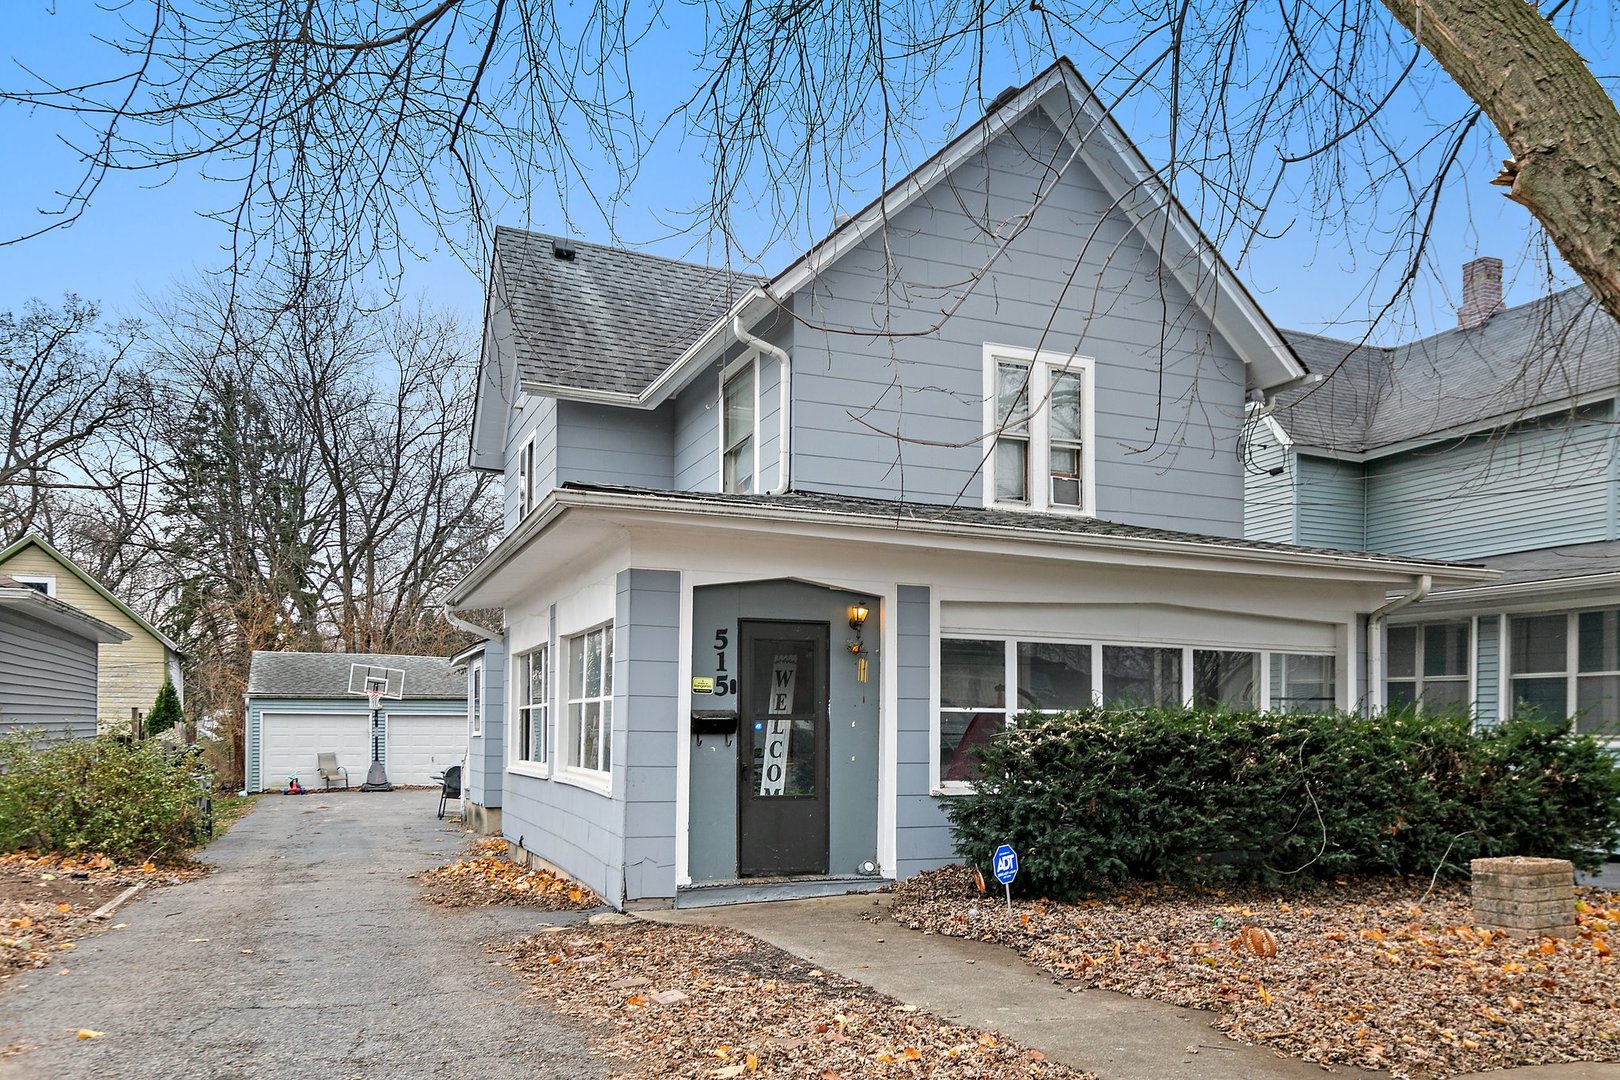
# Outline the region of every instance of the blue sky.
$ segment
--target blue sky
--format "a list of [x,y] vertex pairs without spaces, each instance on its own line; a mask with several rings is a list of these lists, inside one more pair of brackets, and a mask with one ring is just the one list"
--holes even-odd
[[[202,214],[230,203],[231,187],[189,168],[166,173],[116,174],[108,179],[81,220],[70,227],[0,250],[0,309],[15,307],[31,296],[55,299],[68,290],[101,302],[109,312],[138,314],[148,301],[225,263],[226,228]],[[701,142],[670,128],[653,144],[636,182],[607,219],[577,195],[564,207],[542,187],[531,201],[496,207],[496,220],[549,232],[572,231],[588,240],[633,244],[676,257],[717,259],[712,233],[680,228],[708,190]],[[1534,262],[1528,215],[1488,184],[1504,151],[1491,133],[1459,172],[1435,225],[1429,264],[1397,326],[1431,329],[1451,324],[1463,262],[1482,253],[1507,261],[1511,301],[1523,301],[1547,290],[1545,270]],[[1239,271],[1263,306],[1280,325],[1353,333],[1366,319],[1372,298],[1367,257],[1352,253],[1335,227],[1318,233],[1308,207],[1289,204],[1297,193],[1284,189],[1275,218],[1284,235],[1254,244]],[[0,141],[8,166],[0,171],[0,231],[9,237],[37,227],[58,192],[76,180],[78,161],[62,141],[83,136],[74,118],[4,105],[0,110]],[[17,83],[19,63],[65,80],[107,69],[106,50],[89,39],[91,29],[107,30],[111,15],[84,0],[11,0],[6,41],[0,48],[0,89]],[[635,69],[645,115],[657,116],[693,84],[694,53],[704,34],[695,8],[666,7],[652,46],[638,53]],[[409,236],[422,257],[408,256],[401,280],[403,291],[450,309],[474,325],[481,313],[482,281],[425,227],[413,227]],[[779,269],[830,220],[834,207],[824,204],[801,216],[787,237],[766,244],[779,226],[739,205],[735,212],[739,240],[767,271]],[[1421,139],[1468,106],[1462,95],[1441,82],[1403,115],[1404,134]],[[1582,24],[1583,46],[1601,77],[1613,74],[1613,14],[1595,13]],[[915,138],[902,147],[915,161],[934,149],[967,121],[944,106],[925,116]],[[992,88],[1023,80],[1050,57],[1004,57],[989,60],[985,81]],[[877,190],[870,146],[862,146],[865,163],[839,209],[853,209]],[[1119,119],[1157,161],[1151,131],[1160,121],[1147,105]],[[1062,45],[1090,78],[1106,52],[1075,40]],[[936,95],[944,103],[960,98],[961,68],[946,73]]]

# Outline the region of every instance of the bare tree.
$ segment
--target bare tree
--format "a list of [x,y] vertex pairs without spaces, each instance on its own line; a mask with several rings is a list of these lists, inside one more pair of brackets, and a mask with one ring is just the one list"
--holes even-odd
[[[122,69],[69,86],[27,57],[0,99],[86,121],[83,175],[58,205],[50,228],[78,218],[108,174],[192,165],[239,179],[216,212],[232,226],[238,267],[277,251],[300,252],[327,281],[361,264],[398,257],[404,222],[417,213],[475,261],[485,252],[491,205],[528,205],[549,185],[568,219],[572,197],[592,202],[607,220],[662,131],[699,138],[712,172],[712,198],[695,212],[717,226],[729,257],[736,255],[732,216],[740,202],[764,208],[783,231],[905,172],[933,115],[976,111],[1000,86],[984,84],[1001,56],[1025,76],[1058,54],[1077,53],[1108,108],[1131,108],[1133,133],[1150,123],[1161,174],[1234,260],[1304,217],[1387,269],[1376,287],[1394,296],[1418,274],[1434,209],[1490,142],[1482,114],[1508,145],[1510,196],[1528,207],[1562,255],[1614,315],[1620,316],[1620,116],[1594,70],[1559,32],[1607,16],[1571,0],[1552,0],[1543,13],[1518,0],[1348,0],[1326,9],[1302,1],[1135,4],[1111,0],[902,4],[712,0],[685,9],[705,34],[692,81],[649,100],[632,77],[642,56],[686,43],[655,12],[608,0],[568,9],[534,0],[398,0],[362,6],[335,0],[156,0],[120,8]],[[1400,125],[1449,75],[1479,106],[1415,134]],[[1299,199],[1292,216],[1280,192]]]
[[123,416],[129,406],[132,371],[128,356],[137,331],[133,323],[104,324],[96,306],[69,294],[58,308],[32,300],[20,312],[0,311],[0,398],[4,398],[0,435],[0,536],[11,539],[48,521],[67,492],[90,486],[87,460]]

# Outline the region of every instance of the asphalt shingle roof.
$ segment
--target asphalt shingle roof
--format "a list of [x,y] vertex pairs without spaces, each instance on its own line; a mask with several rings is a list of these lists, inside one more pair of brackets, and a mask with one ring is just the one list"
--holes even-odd
[[574,257],[569,261],[554,256],[551,237],[501,226],[495,234],[495,255],[499,270],[496,284],[510,307],[520,384],[538,389],[561,386],[581,389],[639,393],[665,371],[751,288],[765,280],[757,276],[573,240]]
[[255,651],[251,660],[247,691],[251,695],[270,697],[307,698],[347,698],[351,666],[357,664],[403,669],[405,673],[402,698],[407,699],[464,699],[467,692],[465,677],[453,672],[448,658],[413,655]]
[[792,491],[779,495],[747,495],[650,489],[570,482],[563,485],[564,489],[634,495],[712,505],[753,506],[869,517],[903,523],[941,522],[990,530],[1003,529],[1033,530],[1066,535],[1213,545],[1257,553],[1312,554],[1343,560],[1424,565],[1447,569],[1479,565],[1376,553],[1312,547],[1232,537],[1213,536],[1118,523],[1090,517],[965,506],[903,502],[818,492]]
[[1278,395],[1274,416],[1297,445],[1358,453],[1486,422],[1510,423],[1555,403],[1620,387],[1620,325],[1581,287],[1500,312],[1478,329],[1452,329],[1394,348],[1366,346],[1293,331],[1282,332],[1311,371],[1327,376],[1321,384]]

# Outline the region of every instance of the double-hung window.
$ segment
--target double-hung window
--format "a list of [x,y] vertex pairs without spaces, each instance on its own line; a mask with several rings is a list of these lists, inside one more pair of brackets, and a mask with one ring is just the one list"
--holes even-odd
[[1092,367],[1089,358],[993,346],[986,346],[986,417],[990,446],[986,475],[986,504],[991,505],[1090,513],[1095,506],[1092,458]]
[[1418,703],[1426,710],[1435,711],[1468,706],[1469,678],[1470,625],[1465,621],[1389,627],[1386,633],[1386,704],[1393,708]]
[[515,747],[517,760],[544,764],[548,755],[549,705],[549,648],[542,646],[516,656],[514,676],[517,716]]
[[749,494],[757,490],[757,440],[756,425],[757,409],[756,386],[757,381],[756,358],[749,356],[732,367],[723,379],[721,398],[721,454],[722,490],[728,493]]
[[536,488],[537,480],[535,473],[536,438],[532,436],[522,444],[518,458],[519,518],[526,516],[536,504],[537,500]]
[[568,639],[567,753],[566,763],[569,768],[591,772],[608,773],[611,767],[613,668],[613,627],[611,623]]
[[475,660],[468,667],[468,710],[470,735],[475,737],[483,735],[483,660]]
[[1574,717],[1576,730],[1606,737],[1620,736],[1620,609],[1605,609],[1568,613],[1515,616],[1508,619],[1510,672],[1514,710],[1533,709],[1548,718]]

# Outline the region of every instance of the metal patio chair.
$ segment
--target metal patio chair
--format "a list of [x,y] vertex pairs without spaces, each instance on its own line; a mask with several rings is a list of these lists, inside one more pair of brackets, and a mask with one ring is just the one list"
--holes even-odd
[[345,789],[349,788],[349,781],[346,768],[338,764],[335,753],[319,753],[317,772],[322,779],[326,788],[330,788],[333,781],[341,778]]
[[439,803],[437,817],[443,820],[448,801],[452,799],[459,799],[461,795],[462,766],[456,765],[446,768],[441,781],[441,795]]

